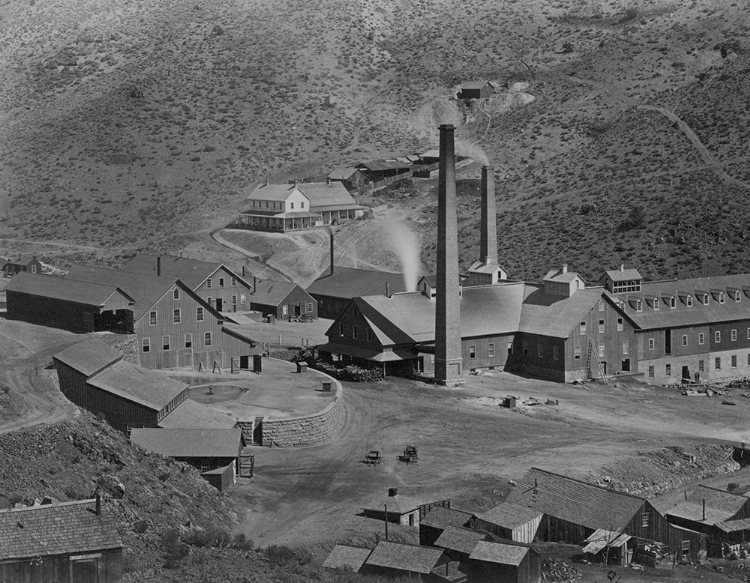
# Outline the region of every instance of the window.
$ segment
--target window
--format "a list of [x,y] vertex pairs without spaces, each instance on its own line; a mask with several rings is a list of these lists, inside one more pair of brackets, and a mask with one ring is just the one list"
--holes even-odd
[[731,368],[737,368],[737,357],[736,355],[732,355],[731,358]]
[[684,347],[688,346],[688,336],[686,335],[682,335],[682,346]]
[[35,265],[31,265],[31,272],[32,274],[36,274],[37,272],[37,266]]
[[170,336],[163,336],[162,339],[162,345],[163,351],[167,351],[170,350]]
[[705,337],[704,333],[699,333],[698,338],[698,343],[699,345],[703,345],[705,341]]
[[676,308],[676,298],[673,296],[672,295],[669,299],[669,307],[673,309]]
[[725,296],[724,292],[719,292],[719,302],[720,304],[724,304],[725,302]]
[[581,347],[579,346],[575,346],[574,349],[574,359],[580,359],[581,353]]
[[469,348],[469,355],[470,359],[472,359],[476,358],[476,346],[474,345],[470,345]]
[[200,322],[204,320],[204,308],[200,306],[196,308],[196,321]]
[[747,331],[747,337],[749,341],[750,339],[750,328],[748,328]]
[[698,364],[698,368],[699,372],[704,372],[705,370],[705,361],[703,360],[699,360]]
[[666,364],[665,367],[665,375],[667,376],[671,376],[671,364]]
[[179,309],[174,309],[173,312],[173,323],[176,324],[180,324],[181,322],[181,310]]
[[223,277],[220,277],[218,281],[219,283],[219,287],[222,288],[224,287],[224,283],[225,281]]
[[650,365],[648,368],[648,374],[649,378],[654,378],[655,374],[655,369],[653,365]]
[[209,295],[206,299],[206,301],[210,307],[211,306],[213,305],[213,298],[210,296]]
[[686,305],[689,307],[693,306],[692,305],[692,295],[687,295],[686,298]]
[[544,354],[543,351],[543,346],[539,341],[537,344],[537,354],[538,358],[542,358]]
[[179,288],[175,288],[173,291],[173,299],[175,300],[179,300],[180,298],[180,290]]
[[143,338],[142,341],[142,353],[146,353],[150,352],[150,338]]
[[354,339],[358,339],[358,327],[357,325],[353,325],[352,330],[352,336]]
[[741,300],[741,294],[739,290],[734,292],[734,298],[736,302],[740,302]]
[[157,323],[157,311],[151,311],[149,314],[149,325],[154,327]]
[[371,342],[372,340],[372,330],[368,328],[367,331],[366,337],[368,342]]
[[236,277],[232,276],[230,280],[230,283],[231,287],[236,287],[237,283],[237,281]]
[[344,335],[344,325],[345,324],[341,323],[339,325],[339,336],[343,337]]
[[240,297],[240,303],[244,305],[245,303],[246,305],[246,296],[245,294],[241,294]]
[[623,318],[618,318],[617,321],[617,331],[623,331],[624,327],[623,326]]
[[649,513],[642,513],[641,516],[641,524],[643,528],[647,528],[649,525],[649,520],[650,516]]
[[559,347],[556,345],[554,345],[553,348],[553,360],[555,361],[559,360]]
[[702,303],[705,305],[709,305],[709,294],[704,294],[702,299]]
[[290,202],[291,206],[290,208],[293,210],[294,208],[294,204],[296,203],[292,202],[291,203]]
[[313,303],[311,302],[307,302],[307,313],[312,314],[313,312]]
[[604,333],[605,331],[605,321],[604,319],[600,319],[598,322],[598,332],[600,333]]
[[303,201],[301,201],[300,204],[301,208],[304,209],[305,202]]
[[629,341],[625,340],[622,344],[622,354],[624,355],[628,355],[629,353]]
[[513,353],[513,344],[512,342],[508,342],[507,345],[507,353],[508,355],[512,355]]
[[489,343],[488,348],[488,356],[489,358],[493,358],[495,355],[495,344],[493,343]]
[[236,306],[237,304],[237,295],[235,294],[234,293],[231,297],[231,302],[233,306]]
[[605,356],[605,345],[603,344],[599,344],[598,349],[598,354],[599,358],[604,358]]
[[737,341],[737,331],[736,329],[732,329],[731,332],[731,341]]
[[599,312],[603,312],[605,308],[604,301],[602,300],[600,300],[598,306]]
[[719,331],[715,331],[715,343],[720,343],[721,341],[721,332]]
[[659,300],[658,298],[654,298],[653,303],[653,308],[654,310],[658,310],[660,309],[660,305]]
[[650,350],[654,350],[655,346],[655,343],[654,338],[649,338],[648,343],[648,349]]
[[213,285],[212,278],[208,278],[206,281],[206,288],[208,289],[212,289],[212,283]]
[[715,370],[720,370],[721,368],[721,357],[716,357],[715,360]]
[[750,365],[750,353],[748,353],[747,359],[747,363],[749,367]]
[[184,337],[184,345],[185,349],[192,348],[192,335],[191,333],[187,333]]
[[580,335],[585,335],[586,333],[586,323],[585,321],[580,323]]
[[642,300],[637,300],[636,303],[636,310],[637,312],[641,312],[642,310]]
[[524,354],[528,354],[528,342],[529,341],[525,340],[523,342],[523,352]]
[[204,347],[208,347],[212,345],[212,336],[211,332],[205,332],[204,335]]

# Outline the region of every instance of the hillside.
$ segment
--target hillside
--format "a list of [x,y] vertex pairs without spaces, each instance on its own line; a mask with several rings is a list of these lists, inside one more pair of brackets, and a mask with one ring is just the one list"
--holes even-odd
[[[261,178],[320,177],[337,165],[388,154],[403,154],[436,146],[438,123],[458,123],[458,149],[482,161],[485,156],[497,167],[500,259],[514,277],[539,277],[550,265],[566,261],[589,278],[622,262],[637,266],[648,278],[750,270],[744,249],[747,211],[740,201],[750,188],[750,176],[740,151],[746,134],[749,59],[745,40],[750,22],[750,6],[730,0],[660,0],[548,2],[541,0],[486,2],[339,0],[202,3],[132,0],[114,8],[91,0],[13,1],[0,6],[0,58],[5,80],[0,96],[0,252],[17,252],[28,240],[52,243],[41,250],[50,258],[106,260],[139,249],[174,250],[189,247],[235,217],[245,193]],[[479,78],[523,83],[523,99],[504,93],[483,104],[460,104],[452,98],[460,81]],[[466,178],[461,207],[462,264],[475,258],[477,243],[476,167]],[[428,221],[420,224],[424,263],[432,266],[434,229]],[[636,225],[625,219],[638,206],[644,207]]]

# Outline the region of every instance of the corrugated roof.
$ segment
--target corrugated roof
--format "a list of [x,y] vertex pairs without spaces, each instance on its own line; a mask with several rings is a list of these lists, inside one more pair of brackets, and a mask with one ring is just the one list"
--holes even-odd
[[123,356],[120,352],[114,349],[97,339],[91,339],[72,346],[53,356],[54,358],[66,365],[78,371],[85,376],[88,377],[121,360]]
[[219,429],[228,429],[236,427],[236,418],[229,414],[198,403],[188,398],[179,405],[161,421],[158,423],[159,427],[166,429],[208,429],[212,428]]
[[[750,274],[745,274],[652,282],[642,282],[641,292],[631,292],[620,294],[607,294],[616,302],[624,302],[623,312],[641,329],[647,329],[693,326],[736,320],[750,319]],[[653,302],[645,301],[648,295],[661,298],[659,309],[654,309]],[[709,304],[705,305],[695,296],[700,293],[709,293]],[[719,303],[718,291],[725,291],[724,303]],[[670,308],[668,302],[670,297],[675,297],[675,308]],[[740,302],[735,301],[734,292],[740,290]],[[638,312],[636,302],[641,299],[642,312]],[[692,306],[687,306],[687,295],[692,296]]]
[[506,499],[511,503],[529,507],[554,517],[561,519],[592,529],[622,530],[641,509],[644,503],[643,499],[609,490],[571,478],[536,468],[532,468],[518,483]]
[[[707,524],[715,524],[719,522],[726,522],[738,518],[747,518],[741,514],[747,514],[746,507],[750,507],[750,498],[743,495],[736,494],[701,485],[687,492],[688,499],[667,510],[665,514]],[[705,520],[703,516],[703,504],[705,500]]]
[[467,512],[449,508],[437,507],[430,510],[420,521],[420,525],[439,528],[444,528],[448,526],[466,526],[471,518],[471,514]]
[[175,278],[160,277],[102,268],[75,265],[71,268],[66,276],[66,279],[115,286],[121,289],[129,296],[135,300],[134,311],[134,321],[138,321],[157,301],[167,293],[176,282]]
[[27,272],[20,272],[8,284],[5,289],[9,291],[28,294],[98,307],[104,306],[113,295],[120,294],[130,303],[134,303],[133,299],[116,286],[100,283],[76,281],[56,276],[46,275],[34,275]]
[[477,518],[486,522],[508,529],[512,529],[535,520],[543,515],[540,511],[525,506],[504,502],[485,512],[474,514]]
[[350,569],[355,572],[359,572],[360,569],[370,555],[372,551],[371,549],[356,547],[345,545],[337,544],[324,562],[322,566],[326,568],[335,569]]
[[271,280],[265,280],[255,279],[256,289],[248,294],[248,302],[277,306],[297,287],[296,283]]
[[487,562],[491,562],[506,565],[519,566],[529,551],[528,547],[485,541],[479,541],[470,555],[470,559]]
[[530,292],[525,299],[521,313],[519,331],[527,333],[563,338],[567,338],[570,333],[603,296],[603,288],[590,288],[577,291],[569,298],[544,293],[544,290],[527,286]]
[[147,451],[170,457],[180,458],[185,457],[223,457],[228,458],[237,457],[243,442],[243,436],[241,428],[225,429],[172,429],[150,428],[136,428],[131,431],[131,442],[141,447]]
[[364,564],[375,566],[427,574],[436,566],[443,556],[444,551],[440,549],[384,541],[380,541]]
[[350,299],[356,297],[386,293],[386,283],[390,284],[390,293],[397,293],[415,290],[406,290],[403,274],[383,271],[369,270],[335,266],[333,275],[328,269],[316,280],[306,288],[307,293],[340,298]]
[[361,163],[360,166],[365,168],[370,171],[379,171],[396,170],[400,169],[407,170],[412,166],[408,161],[401,161],[393,159],[394,160],[374,160]]
[[77,501],[5,510],[0,511],[0,560],[22,559],[34,557],[89,552],[122,548],[123,544],[114,523],[109,517],[95,514],[96,500]]
[[161,410],[182,392],[187,389],[187,385],[163,375],[151,372],[124,361],[120,361],[88,379],[87,383],[97,388],[135,402],[156,411]]
[[641,280],[642,277],[638,270],[633,268],[626,269],[605,271],[606,275],[614,282],[628,281],[635,280]]
[[[223,264],[218,262],[211,262],[172,256],[160,256],[161,261],[160,270],[161,276],[178,279],[194,290],[198,287],[208,278],[212,276],[222,267],[239,280],[243,279],[228,268]],[[155,276],[157,272],[157,260],[159,256],[144,254],[138,254],[122,267],[122,271]]]
[[469,529],[449,525],[443,531],[434,544],[434,546],[451,550],[466,554],[471,554],[479,541],[486,540],[488,537],[486,533],[474,531]]

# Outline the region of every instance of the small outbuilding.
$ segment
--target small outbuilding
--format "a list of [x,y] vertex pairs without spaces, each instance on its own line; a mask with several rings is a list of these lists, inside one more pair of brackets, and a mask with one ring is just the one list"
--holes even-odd
[[0,511],[0,583],[38,583],[55,581],[77,583],[119,583],[122,578],[122,542],[114,522],[102,513],[101,498],[10,509]]
[[397,488],[389,488],[387,496],[367,507],[363,509],[364,516],[403,525],[414,526],[419,526],[420,516],[420,505],[413,499],[399,495]]
[[449,558],[442,549],[405,544],[386,541],[380,541],[365,562],[359,573],[395,577],[407,577],[428,583],[446,580],[433,572],[437,568],[445,565],[450,562]]
[[480,541],[476,545],[469,558],[467,566],[470,581],[486,583],[541,583],[541,556],[533,549],[527,546],[485,541]]
[[360,572],[364,564],[372,552],[372,549],[351,546],[347,545],[337,544],[322,565],[325,568],[341,570],[350,570],[356,573]]
[[429,511],[420,521],[419,527],[420,531],[420,545],[432,546],[448,526],[464,527],[469,525],[472,515],[467,512],[450,508],[438,507]]
[[471,527],[477,530],[483,530],[499,537],[517,542],[528,543],[533,543],[543,516],[542,512],[525,506],[504,502],[485,512],[474,514],[470,522]]
[[434,546],[444,549],[450,558],[457,561],[462,562],[467,560],[474,550],[478,542],[492,540],[490,535],[485,532],[481,532],[461,527],[451,526],[447,526],[443,532],[434,543]]
[[288,320],[301,317],[318,318],[318,301],[296,283],[271,280],[264,280],[253,278],[253,290],[248,294],[249,309],[260,312],[265,316],[270,315],[279,320]]
[[495,91],[494,86],[486,80],[480,80],[478,81],[470,81],[461,84],[461,90],[458,94],[458,99],[479,99],[491,97]]
[[36,254],[32,256],[21,256],[9,259],[4,263],[2,270],[5,277],[12,277],[19,273],[27,272],[33,274],[42,274],[42,263],[37,259]]

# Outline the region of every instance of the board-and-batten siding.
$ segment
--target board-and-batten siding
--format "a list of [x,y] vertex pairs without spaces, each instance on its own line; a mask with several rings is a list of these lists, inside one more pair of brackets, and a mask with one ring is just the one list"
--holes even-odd
[[[71,580],[71,559],[75,560],[76,554],[69,556],[48,556],[31,559],[0,561],[0,583],[47,583],[51,582],[62,583],[77,583]],[[110,550],[109,551],[78,553],[78,555],[101,555],[96,557],[97,571],[97,582],[102,583],[120,583],[122,576],[122,550]]]
[[[249,300],[252,290],[250,286],[246,284],[238,277],[222,266],[208,278],[193,290],[197,294],[214,308],[223,311],[233,311],[249,309]],[[232,278],[236,278],[236,285],[232,287],[231,282]],[[219,285],[221,277],[224,279],[224,286]],[[236,305],[232,301],[232,295],[236,296]],[[208,279],[211,279],[211,288],[208,287]],[[245,296],[245,304],[242,303],[242,296]],[[219,308],[219,302],[216,300],[221,300],[221,307]],[[211,302],[208,302],[208,298],[211,298]]]
[[[506,335],[495,335],[462,339],[462,352],[464,368],[471,370],[479,368],[487,368],[494,367],[499,368],[504,367],[508,359],[508,344],[513,342],[514,334],[508,334]],[[490,345],[493,345],[494,356],[490,356]],[[474,358],[471,357],[471,347],[474,347]]]
[[472,518],[470,525],[472,529],[486,531],[497,536],[517,542],[528,543],[533,543],[537,535],[543,516],[541,515],[530,521],[512,528],[503,527],[499,525],[477,518]]

